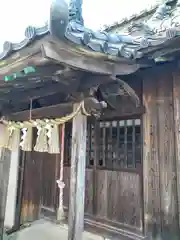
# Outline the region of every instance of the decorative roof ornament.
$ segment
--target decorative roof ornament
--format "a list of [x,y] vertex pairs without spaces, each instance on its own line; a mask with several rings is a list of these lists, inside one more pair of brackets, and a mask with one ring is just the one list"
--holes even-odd
[[70,0],[69,5],[69,21],[74,21],[81,24],[82,25],[84,25],[84,20],[82,14],[82,0]]

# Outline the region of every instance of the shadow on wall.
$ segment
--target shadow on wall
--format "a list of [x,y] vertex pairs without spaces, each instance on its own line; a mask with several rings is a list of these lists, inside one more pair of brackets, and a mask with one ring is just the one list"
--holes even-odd
[[[155,221],[152,223],[148,225],[149,233],[147,237],[147,240],[179,240],[180,238],[180,229],[179,227],[172,224],[169,224],[165,223],[165,220],[164,221],[162,220],[162,221],[161,225],[157,224],[157,222]],[[167,214],[164,214],[162,211],[161,214],[161,219],[165,219],[167,219]],[[178,222],[177,220],[176,222]]]

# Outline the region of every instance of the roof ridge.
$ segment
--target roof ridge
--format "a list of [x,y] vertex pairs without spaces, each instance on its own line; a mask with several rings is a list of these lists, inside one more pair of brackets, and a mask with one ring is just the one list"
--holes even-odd
[[106,31],[110,31],[114,29],[115,28],[121,27],[122,26],[126,24],[136,20],[143,17],[147,14],[153,13],[158,8],[160,4],[159,4],[155,3],[157,4],[152,5],[148,8],[146,8],[142,10],[138,13],[133,14],[128,17],[124,18],[123,18],[119,21],[115,21],[115,22],[109,25],[107,25],[105,24],[102,28],[102,30]]

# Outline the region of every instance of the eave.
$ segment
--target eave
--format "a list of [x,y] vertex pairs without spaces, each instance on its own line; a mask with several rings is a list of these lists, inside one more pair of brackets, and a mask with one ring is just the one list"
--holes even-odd
[[11,74],[20,71],[27,66],[36,66],[43,65],[49,62],[59,63],[71,67],[69,68],[77,69],[94,73],[108,75],[119,75],[128,74],[132,73],[136,71],[142,66],[144,66],[144,63],[137,63],[136,61],[120,58],[115,57],[105,54],[88,50],[87,48],[83,48],[72,44],[68,41],[57,40],[56,38],[49,34],[47,34],[40,39],[35,41],[18,51],[13,53],[8,57],[0,61],[0,80],[3,79],[4,75]]
[[[41,49],[42,44],[50,38],[49,34],[45,34],[40,40],[33,40],[30,45],[30,41],[26,46],[24,45],[22,45],[20,49],[19,47],[19,50],[12,50],[8,53],[6,57],[2,58],[0,61],[0,80],[2,80],[2,77],[5,75],[14,73],[20,71],[25,67],[27,66],[31,66],[42,65],[48,62],[48,60],[44,58],[43,58],[42,54]],[[4,57],[4,54],[0,55],[2,56],[3,55]]]
[[[65,0],[56,0],[51,4],[49,24],[41,28],[28,27],[25,32],[25,37],[20,43],[16,44],[6,42],[4,45],[4,50],[0,57],[2,61],[0,62],[1,68],[0,72],[4,75],[8,70],[4,65],[9,65],[9,70],[13,69],[16,66],[21,65],[20,62],[24,59],[24,65],[31,64],[40,64],[50,58],[54,50],[59,53],[51,60],[59,61],[73,68],[78,68],[87,71],[116,75],[127,74],[137,71],[138,68],[145,67],[150,65],[149,60],[154,60],[154,54],[163,48],[163,55],[161,51],[160,56],[164,56],[169,53],[169,50],[172,46],[174,39],[178,38],[180,31],[180,4],[176,1],[170,0],[158,7],[153,15],[147,21],[139,23],[135,23],[128,27],[128,33],[109,33],[105,31],[94,31],[84,26],[81,14],[81,4],[78,3],[78,0],[70,2],[69,8]],[[20,51],[24,48],[31,48],[36,41],[39,42],[40,47],[43,52],[42,58],[34,57],[32,51],[30,55],[18,60]],[[128,69],[123,72],[122,69],[125,69],[125,64]],[[77,62],[77,58],[83,58]],[[15,51],[17,54],[11,56]],[[64,60],[61,55],[66,56]],[[99,69],[97,69],[97,60],[98,64]],[[51,47],[51,55],[49,50]],[[72,56],[73,61],[70,60]]]

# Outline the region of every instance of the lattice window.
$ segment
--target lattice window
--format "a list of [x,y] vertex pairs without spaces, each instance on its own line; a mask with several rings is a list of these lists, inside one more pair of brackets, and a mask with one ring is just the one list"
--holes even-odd
[[95,149],[94,145],[95,137],[94,124],[93,124],[90,122],[88,122],[87,125],[87,138],[86,153],[86,166],[89,167],[93,166],[94,164],[95,153]]
[[72,123],[68,123],[67,125],[66,123],[65,130],[65,144],[64,159],[64,164],[65,166],[69,166],[71,161],[71,153],[72,137]]
[[[137,168],[141,163],[141,123],[140,119],[134,119],[130,120],[109,121],[101,122],[97,122],[98,127],[99,131],[95,130],[95,125],[88,121],[87,128],[87,137],[86,160],[86,167],[93,167],[95,163],[99,167],[116,170],[126,168]],[[72,133],[71,124],[66,129],[66,138],[65,142],[66,147],[65,154],[66,155],[65,160],[66,165],[70,165],[71,149],[71,137],[72,139],[71,131]],[[96,138],[96,143],[94,142]]]
[[131,120],[126,120],[106,122],[100,122],[100,129],[99,152],[100,150],[99,157],[99,166],[107,167],[111,169],[132,168],[136,168],[141,162],[141,123],[140,119],[135,119]]

